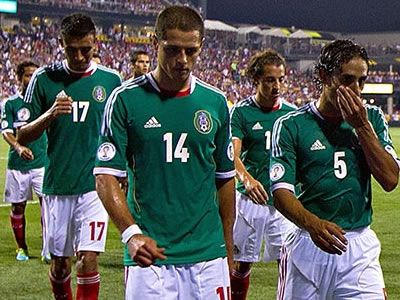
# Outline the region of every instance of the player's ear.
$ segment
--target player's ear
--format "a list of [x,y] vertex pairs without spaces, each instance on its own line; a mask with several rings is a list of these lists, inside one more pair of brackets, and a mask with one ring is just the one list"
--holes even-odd
[[151,41],[154,47],[155,51],[158,51],[159,42],[157,37],[156,34],[153,34],[151,37]]

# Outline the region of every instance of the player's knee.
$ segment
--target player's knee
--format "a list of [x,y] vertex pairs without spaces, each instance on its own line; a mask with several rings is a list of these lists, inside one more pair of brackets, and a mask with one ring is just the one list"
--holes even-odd
[[52,256],[51,268],[51,272],[54,278],[58,280],[64,279],[64,278],[68,277],[71,272],[71,262],[69,258],[67,257],[62,257]]
[[22,202],[20,203],[13,203],[11,207],[12,213],[16,215],[20,215],[24,214],[25,210],[26,202]]
[[76,269],[78,273],[82,273],[93,272],[97,271],[97,258],[98,254],[97,252],[83,251],[82,252],[78,252],[77,256]]

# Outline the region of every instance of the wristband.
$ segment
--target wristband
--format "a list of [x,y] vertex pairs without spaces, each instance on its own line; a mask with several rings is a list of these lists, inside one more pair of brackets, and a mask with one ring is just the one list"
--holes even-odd
[[138,225],[136,224],[132,224],[134,225],[131,225],[123,231],[122,235],[121,235],[123,244],[126,244],[132,236],[138,234],[142,234],[142,232]]

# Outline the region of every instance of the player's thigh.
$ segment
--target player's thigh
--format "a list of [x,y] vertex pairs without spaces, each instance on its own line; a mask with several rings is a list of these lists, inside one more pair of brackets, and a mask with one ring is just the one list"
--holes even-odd
[[380,243],[375,233],[369,228],[361,229],[361,233],[355,237],[351,237],[348,232],[346,236],[348,239],[348,251],[344,254],[346,259],[342,262],[339,276],[340,280],[338,286],[336,294],[338,299],[384,299],[384,289],[385,287],[382,270],[379,262],[379,258],[381,250]]
[[25,172],[14,170],[6,169],[6,176],[4,194],[4,201],[10,203],[20,203],[28,200],[32,200],[32,193],[30,183],[30,179],[29,172]]
[[267,222],[267,207],[263,205],[259,205],[254,203],[246,196],[238,192],[236,194],[236,218],[233,231],[234,247],[234,258],[236,261],[253,262],[259,261],[265,226]]
[[75,209],[77,201],[77,196],[50,195],[46,195],[43,200],[44,209],[45,213],[43,215],[45,225],[46,223],[47,235],[47,239],[50,253],[57,256],[62,256],[69,257],[74,255],[74,250],[73,243],[75,238],[74,233],[75,228],[74,217]]
[[45,168],[43,166],[42,168],[38,168],[30,170],[32,187],[34,191],[38,197],[43,197],[42,188],[43,183],[44,175]]
[[265,243],[264,246],[264,254],[263,261],[268,262],[273,260],[277,260],[281,258],[281,251],[282,245],[284,241],[289,233],[295,230],[296,226],[286,218],[276,209],[273,206],[267,205],[267,212],[266,216],[267,220],[265,225],[263,234]]
[[75,220],[75,234],[76,238],[75,243],[75,251],[83,251],[104,252],[105,248],[108,224],[108,215],[100,199],[95,191],[89,192],[79,196],[74,218]]

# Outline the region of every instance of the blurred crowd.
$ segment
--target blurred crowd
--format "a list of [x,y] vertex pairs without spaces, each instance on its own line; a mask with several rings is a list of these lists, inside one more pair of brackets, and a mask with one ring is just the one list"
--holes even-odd
[[[247,63],[256,50],[244,46],[235,48],[233,44],[234,38],[232,34],[223,33],[207,32],[203,50],[196,69],[195,73],[199,78],[216,86],[225,92],[229,101],[233,103],[248,96],[254,92],[254,85],[246,76]],[[0,98],[6,98],[16,92],[17,81],[15,73],[15,68],[18,63],[30,58],[42,66],[63,60],[63,53],[58,41],[58,29],[56,24],[48,26],[34,26],[27,24],[8,32],[0,30],[0,79],[1,83]],[[118,70],[126,80],[131,76],[130,61],[131,54],[134,50],[141,49],[147,50],[153,59],[152,67],[157,63],[153,60],[156,56],[150,44],[135,44],[127,41],[122,34],[117,34],[111,29],[102,29],[102,34],[107,37],[98,40],[99,53],[103,65]],[[302,73],[289,65],[287,73],[287,90],[284,96],[288,101],[300,106],[319,97],[318,90],[313,82],[312,70]],[[376,72],[372,72],[369,80],[373,82],[391,81],[399,83],[400,75],[396,72]]]

